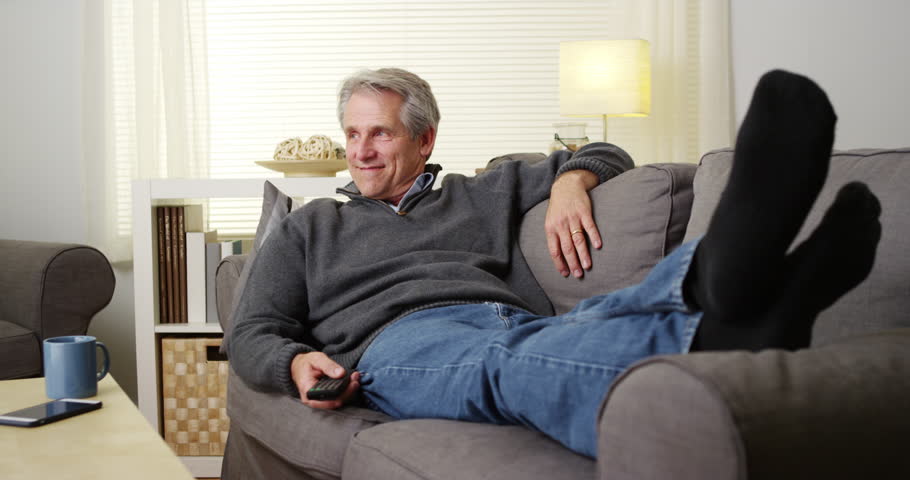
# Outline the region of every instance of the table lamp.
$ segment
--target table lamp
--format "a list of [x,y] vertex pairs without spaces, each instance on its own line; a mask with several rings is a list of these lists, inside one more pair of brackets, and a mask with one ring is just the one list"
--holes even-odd
[[607,116],[643,117],[650,113],[651,76],[650,71],[650,46],[645,39],[626,40],[574,41],[560,43],[560,74],[559,78],[560,112],[561,116],[582,117],[598,116],[603,118],[603,138],[607,141]]

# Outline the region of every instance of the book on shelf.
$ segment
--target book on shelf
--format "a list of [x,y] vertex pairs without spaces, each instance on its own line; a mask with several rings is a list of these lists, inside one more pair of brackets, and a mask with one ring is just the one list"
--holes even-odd
[[223,259],[234,254],[234,242],[238,242],[237,243],[239,249],[240,243],[240,239],[235,241],[224,241],[220,242],[221,248],[221,259]]
[[176,318],[174,313],[175,305],[174,295],[175,287],[173,284],[175,280],[175,275],[173,271],[174,261],[174,246],[173,237],[174,225],[172,220],[173,214],[173,208],[166,206],[160,208],[164,216],[164,238],[165,262],[164,275],[162,276],[165,292],[165,310],[160,318],[160,323],[174,323]]
[[186,253],[186,295],[187,323],[206,323],[208,314],[208,303],[207,298],[209,290],[208,285],[207,244],[216,245],[217,231],[199,232],[190,232],[185,233]]
[[174,323],[187,323],[186,281],[186,251],[185,236],[186,232],[185,217],[185,207],[176,207],[176,228],[177,248],[176,281],[177,321]]
[[167,207],[170,212],[170,221],[171,221],[169,233],[170,238],[171,254],[169,260],[170,264],[168,270],[170,275],[169,284],[169,303],[171,307],[168,323],[180,323],[181,311],[179,295],[180,285],[179,278],[180,274],[179,269],[179,254],[178,256],[179,243],[177,240],[178,230],[178,222],[177,218],[178,212],[178,207]]
[[156,206],[157,235],[158,239],[159,323],[188,323],[187,287],[186,232],[201,232],[204,228],[202,205],[180,205],[176,206]]
[[167,246],[166,241],[166,231],[169,220],[169,215],[165,207],[156,207],[155,212],[157,227],[157,273],[158,293],[159,323],[166,323],[169,316],[168,293],[168,280],[167,269],[168,261],[166,253]]
[[223,259],[232,255],[248,254],[252,246],[252,240],[243,239],[245,240],[229,240],[221,242],[221,258]]

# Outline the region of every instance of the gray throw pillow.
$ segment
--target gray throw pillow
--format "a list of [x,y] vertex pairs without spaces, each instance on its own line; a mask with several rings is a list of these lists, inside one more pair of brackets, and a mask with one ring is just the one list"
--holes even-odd
[[581,300],[639,283],[658,262],[681,243],[692,202],[692,181],[697,166],[691,164],[649,164],[632,169],[591,190],[594,217],[603,241],[603,249],[592,251],[592,267],[581,280],[572,277],[564,278],[556,270],[549,255],[544,228],[544,223],[548,201],[543,202],[525,214],[520,233],[520,247],[537,281],[547,294],[557,314],[568,312]]
[[256,232],[252,250],[248,261],[252,260],[255,253],[261,246],[268,236],[287,215],[301,206],[297,201],[282,192],[270,181],[265,181],[264,186],[263,202],[260,219]]

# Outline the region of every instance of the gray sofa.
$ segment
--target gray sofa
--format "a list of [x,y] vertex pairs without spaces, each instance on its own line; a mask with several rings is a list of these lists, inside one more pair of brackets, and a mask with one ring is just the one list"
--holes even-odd
[[0,380],[39,376],[43,374],[42,341],[47,338],[66,335],[84,335],[94,315],[108,304],[113,295],[115,280],[111,265],[103,254],[94,248],[82,245],[28,241],[0,240],[0,261],[4,265],[0,272],[0,359]]
[[[617,380],[601,406],[598,460],[578,456],[542,435],[523,428],[436,420],[391,421],[388,416],[353,405],[331,412],[311,409],[289,396],[253,391],[231,373],[227,409],[232,422],[221,477],[225,479],[277,478],[414,479],[657,479],[910,478],[910,229],[910,149],[835,152],[827,184],[800,235],[803,239],[814,227],[839,186],[851,180],[866,181],[883,204],[883,234],[873,272],[865,282],[819,316],[811,348],[799,351],[711,352],[655,357],[639,361]],[[593,191],[595,212],[605,246],[594,254],[594,267],[582,281],[562,278],[554,271],[547,253],[542,226],[546,204],[539,205],[525,216],[519,245],[557,311],[567,311],[577,300],[639,282],[650,268],[676,246],[703,233],[727,177],[732,158],[731,149],[706,153],[699,165],[645,165],[618,176]],[[229,256],[218,269],[219,310],[223,326],[227,329],[233,293],[246,258]]]

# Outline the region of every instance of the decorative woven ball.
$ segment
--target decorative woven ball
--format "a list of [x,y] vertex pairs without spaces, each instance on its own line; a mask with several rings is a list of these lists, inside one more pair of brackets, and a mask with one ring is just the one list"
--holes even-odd
[[312,135],[305,142],[299,137],[294,137],[283,141],[277,145],[273,157],[277,161],[312,161],[343,160],[345,157],[345,149],[339,144],[331,140],[328,136],[322,135]]

